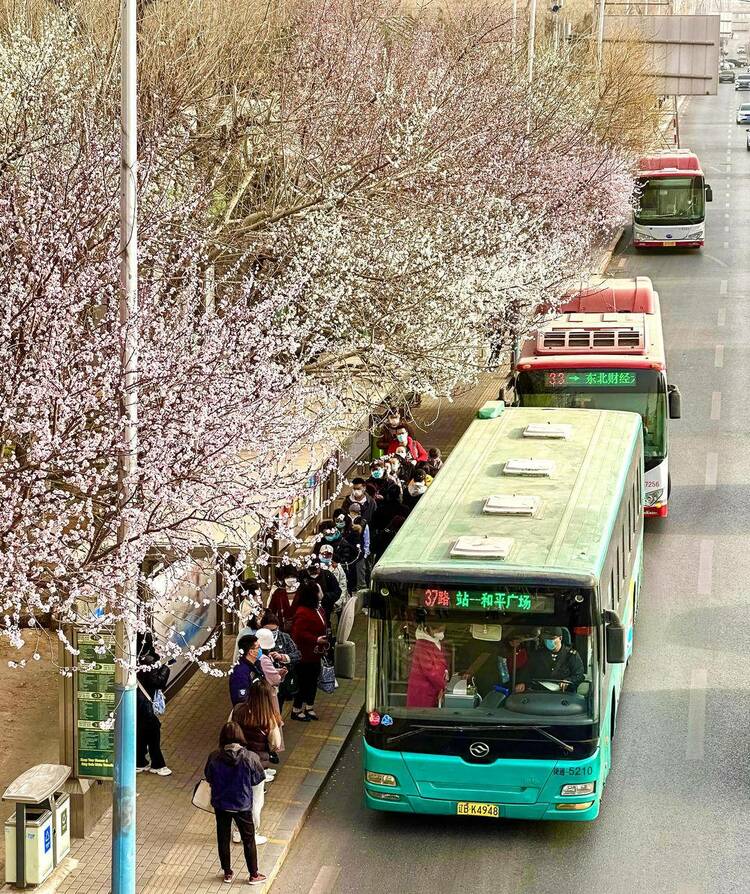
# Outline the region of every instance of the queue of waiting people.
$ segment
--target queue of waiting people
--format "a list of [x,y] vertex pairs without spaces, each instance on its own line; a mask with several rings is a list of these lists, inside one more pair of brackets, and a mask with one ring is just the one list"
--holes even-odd
[[319,720],[314,704],[321,685],[324,663],[331,660],[337,620],[348,600],[368,587],[371,569],[441,468],[443,459],[437,447],[426,451],[397,412],[387,418],[377,442],[386,455],[371,462],[369,478],[356,477],[341,506],[320,524],[312,554],[304,567],[288,564],[280,566],[267,601],[258,581],[242,581],[238,609],[240,624],[229,688],[232,710],[220,733],[218,747],[208,758],[204,775],[211,787],[211,803],[216,817],[217,845],[225,883],[234,881],[230,842],[242,843],[251,886],[265,884],[266,878],[258,869],[257,846],[268,841],[261,833],[265,787],[274,781],[284,744],[282,709],[291,700],[290,721],[310,723]]

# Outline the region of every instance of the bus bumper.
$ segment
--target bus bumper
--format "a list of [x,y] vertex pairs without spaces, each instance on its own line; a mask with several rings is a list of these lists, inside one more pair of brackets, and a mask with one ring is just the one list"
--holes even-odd
[[[365,740],[363,747],[365,805],[370,809],[388,812],[466,817],[458,814],[458,804],[463,801],[490,804],[498,808],[498,819],[576,822],[592,821],[599,815],[602,784],[601,751],[581,762],[505,760],[486,765],[469,764],[459,757],[443,755],[428,755],[388,751],[374,748]],[[595,791],[585,795],[561,796],[561,788],[565,783],[596,781]],[[388,786],[369,782],[366,771],[375,774],[387,774],[395,784]],[[539,781],[539,785],[526,786],[530,773]],[[432,797],[433,792],[441,795],[446,788],[452,789],[446,797]],[[540,769],[544,780],[540,782]],[[414,773],[416,767],[423,769]]]
[[[576,822],[591,821],[599,817],[600,801],[598,795],[586,809],[571,809],[559,810],[555,804],[541,803],[530,805],[516,805],[498,804],[500,811],[499,819],[522,820],[544,820]],[[402,795],[400,801],[382,801],[372,791],[370,786],[365,786],[365,805],[370,809],[381,811],[415,814],[457,816],[457,802],[421,798],[413,795]],[[580,805],[589,804],[591,797],[579,800]]]
[[654,505],[649,505],[644,507],[644,517],[658,517],[663,518],[668,516],[668,504],[656,504]]
[[699,248],[704,246],[704,241],[700,240],[682,241],[683,240],[667,241],[634,241],[632,243],[635,248],[644,249],[651,248],[670,247],[693,248]]

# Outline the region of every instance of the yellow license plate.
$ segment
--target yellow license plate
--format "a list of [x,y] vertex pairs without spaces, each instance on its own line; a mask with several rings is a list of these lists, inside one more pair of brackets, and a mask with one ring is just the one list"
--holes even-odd
[[476,802],[458,802],[456,811],[458,815],[496,818],[500,817],[500,809],[499,805],[495,804]]
[[674,247],[676,246],[676,242],[674,241],[665,241],[662,243],[663,247]]

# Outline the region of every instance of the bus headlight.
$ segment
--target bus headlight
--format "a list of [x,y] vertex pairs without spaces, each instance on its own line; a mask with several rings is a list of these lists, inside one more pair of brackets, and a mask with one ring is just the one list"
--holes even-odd
[[647,491],[645,495],[645,502],[647,506],[652,506],[661,501],[664,491],[663,487],[655,490]]
[[687,239],[696,239],[703,238],[703,234],[704,235],[702,231],[695,231],[695,232],[688,234]]
[[384,786],[396,787],[398,784],[396,777],[390,774],[383,774],[370,771],[366,771],[366,781],[372,784]]
[[560,792],[561,796],[566,796],[589,795],[595,792],[596,782],[588,782],[584,783],[567,784],[562,787]]

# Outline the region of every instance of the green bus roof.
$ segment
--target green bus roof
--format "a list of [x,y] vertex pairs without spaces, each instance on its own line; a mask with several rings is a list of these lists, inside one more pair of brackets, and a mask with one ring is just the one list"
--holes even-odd
[[[442,583],[499,580],[591,586],[596,585],[606,555],[627,475],[642,439],[640,417],[634,413],[585,409],[503,408],[501,403],[487,404],[468,428],[428,491],[423,495],[373,571],[376,582]],[[451,555],[461,537],[512,538],[506,558]],[[540,498],[534,515],[524,517],[485,513],[485,502],[494,495]],[[521,460],[552,461],[555,467],[548,477],[503,474],[506,461]],[[557,438],[527,437],[523,433],[529,424],[558,428]]]

